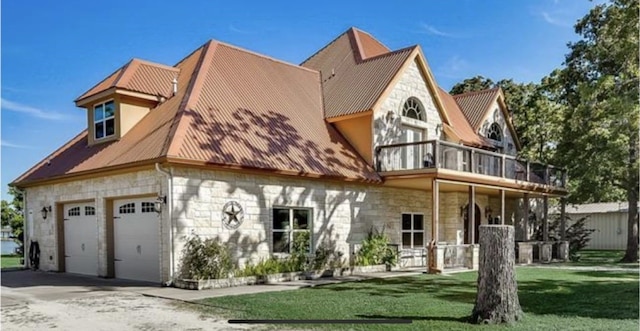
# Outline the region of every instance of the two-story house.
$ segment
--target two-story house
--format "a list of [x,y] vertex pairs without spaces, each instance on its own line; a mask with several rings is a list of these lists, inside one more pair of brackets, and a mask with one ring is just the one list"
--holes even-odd
[[[372,228],[383,229],[403,253],[421,252],[431,245],[433,253],[429,262],[432,270],[460,266],[457,257],[477,253],[477,232],[481,223],[498,222],[519,225],[531,199],[566,195],[565,179],[559,169],[515,158],[520,146],[500,89],[495,89],[452,96],[438,86],[419,45],[392,51],[367,33],[352,27],[297,66],[218,41],[209,41],[172,66],[134,59],[74,100],[88,114],[86,129],[11,183],[26,192],[26,242],[37,241],[41,250],[40,269],[83,274],[170,283],[176,274],[182,248],[190,234],[219,238],[226,243],[239,263],[256,262],[273,254],[286,254],[297,232],[311,233],[311,249],[328,242],[349,257]],[[527,229],[520,229],[520,237],[526,239]]]

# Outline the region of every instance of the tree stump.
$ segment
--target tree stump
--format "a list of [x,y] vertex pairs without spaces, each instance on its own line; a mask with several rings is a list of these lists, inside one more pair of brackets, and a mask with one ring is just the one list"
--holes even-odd
[[472,323],[484,324],[513,323],[521,318],[522,312],[518,297],[515,271],[514,226],[498,225],[481,225],[479,232],[480,254],[479,261],[478,284],[477,296],[471,319]]

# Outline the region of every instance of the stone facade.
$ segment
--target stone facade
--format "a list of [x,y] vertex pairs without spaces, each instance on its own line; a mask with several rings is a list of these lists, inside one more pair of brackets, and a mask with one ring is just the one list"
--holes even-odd
[[[300,207],[312,210],[313,246],[327,244],[344,253],[345,258],[350,257],[371,229],[384,230],[394,244],[402,246],[401,213],[424,214],[424,234],[425,246],[431,239],[431,193],[427,191],[392,188],[383,186],[314,179],[189,168],[173,168],[171,207],[167,206],[159,216],[161,273],[163,282],[170,280],[170,258],[169,229],[174,225],[174,268],[178,270],[181,252],[187,238],[194,233],[209,238],[218,238],[227,244],[240,264],[269,257],[272,253],[273,207]],[[41,252],[41,270],[59,271],[56,217],[42,218],[39,211],[43,206],[52,205],[54,216],[66,202],[93,201],[96,208],[99,276],[107,276],[106,218],[109,201],[129,197],[167,195],[168,179],[154,169],[34,187],[26,190],[28,221],[27,241],[30,237],[39,241]],[[455,244],[456,232],[465,228],[460,210],[467,204],[467,193],[440,192],[440,242]],[[244,221],[238,229],[230,230],[222,225],[222,207],[229,201],[237,201],[244,209]],[[481,211],[493,200],[485,195],[476,195],[476,203]],[[169,222],[169,208],[173,218]],[[481,223],[487,223],[484,214]]]
[[[313,211],[312,226],[314,230],[312,244],[315,248],[322,243],[330,245],[343,252],[345,258],[350,256],[372,228],[384,231],[394,244],[401,244],[401,213],[418,213],[424,215],[425,238],[430,238],[431,212],[431,193],[424,191],[391,188],[380,186],[287,177],[192,169],[175,169],[173,182],[174,204],[174,221],[177,226],[175,240],[176,257],[178,261],[185,239],[193,233],[206,237],[216,237],[229,244],[232,252],[241,264],[251,261],[256,262],[271,255],[272,249],[273,207],[297,207],[308,208]],[[229,201],[238,201],[244,210],[244,220],[241,226],[233,231],[222,225],[222,208]]]
[[[403,124],[422,129],[427,133],[423,135],[423,140],[441,139],[442,135],[437,128],[441,127],[442,123],[439,112],[427,87],[425,79],[420,70],[416,61],[413,61],[407,68],[379,109],[375,110],[374,117],[374,147],[401,142],[403,133]],[[409,97],[415,97],[420,101],[426,113],[426,122],[418,121],[401,117],[402,109],[405,102]],[[386,117],[389,112],[396,114],[395,119],[391,123],[387,123]]]
[[[83,201],[95,203],[97,222],[98,252],[98,276],[107,276],[106,208],[108,200],[121,197],[142,196],[156,196],[162,192],[166,192],[166,179],[154,170],[141,171],[109,176],[99,176],[91,178],[48,185],[43,185],[26,189],[27,233],[27,243],[32,239],[38,241],[41,250],[40,269],[47,271],[57,271],[61,268],[58,264],[57,228],[56,222],[61,209],[65,203]],[[169,225],[167,216],[162,215],[159,235],[163,238],[167,238]],[[162,258],[168,256],[168,246],[160,252],[163,274],[168,275],[168,262]],[[40,211],[45,206],[52,206],[52,217],[42,218]]]
[[507,125],[507,123],[503,113],[500,108],[498,102],[494,102],[489,109],[490,109],[486,116],[483,120],[478,132],[478,134],[482,136],[487,137],[488,131],[491,124],[496,123],[500,126],[503,136],[503,149],[504,153],[513,156],[517,155],[517,151],[513,136]]

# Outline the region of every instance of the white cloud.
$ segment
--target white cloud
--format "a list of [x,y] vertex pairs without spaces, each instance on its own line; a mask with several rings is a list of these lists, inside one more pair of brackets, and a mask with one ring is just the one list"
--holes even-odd
[[423,22],[420,23],[420,28],[421,28],[420,32],[427,33],[433,35],[445,37],[456,37],[455,35],[438,29],[433,26],[430,25]]
[[28,149],[32,148],[30,146],[15,144],[4,140],[0,140],[0,146],[6,148],[11,148],[24,149]]
[[553,17],[555,15],[545,11],[543,11],[540,13],[543,19],[548,23],[554,25],[565,27],[571,26],[571,24],[557,17]]
[[1,101],[1,106],[2,110],[6,110],[21,113],[26,114],[30,116],[42,119],[53,120],[63,120],[68,118],[69,116],[57,112],[45,110],[34,107],[16,102],[15,102],[2,98]]

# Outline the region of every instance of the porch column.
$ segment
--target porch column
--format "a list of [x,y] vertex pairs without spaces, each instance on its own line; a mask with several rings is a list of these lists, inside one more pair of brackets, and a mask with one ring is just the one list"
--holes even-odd
[[560,240],[563,241],[566,239],[566,216],[565,212],[566,206],[566,200],[564,197],[560,199]]
[[546,242],[549,240],[548,231],[548,196],[545,195],[543,198],[543,241]]
[[528,226],[529,218],[530,207],[529,204],[529,195],[528,193],[524,193],[524,203],[523,201],[524,207],[524,224],[523,228],[524,232],[523,240],[528,242],[529,238],[529,224]]
[[472,184],[469,188],[468,218],[469,240],[470,245],[475,243],[475,188]]
[[505,190],[500,190],[500,194],[501,204],[500,217],[501,225],[505,225]]
[[432,206],[431,210],[432,212],[431,236],[432,238],[429,244],[429,262],[428,273],[440,273],[444,268],[444,258],[443,254],[439,254],[440,252],[444,253],[445,252],[438,247],[439,235],[439,183],[435,178],[432,182]]

